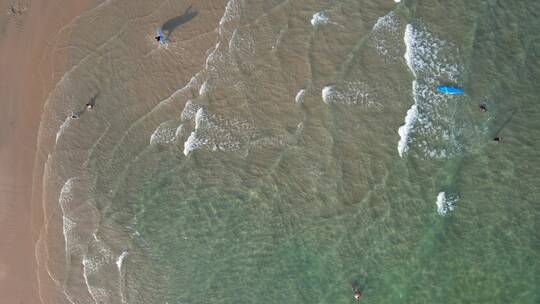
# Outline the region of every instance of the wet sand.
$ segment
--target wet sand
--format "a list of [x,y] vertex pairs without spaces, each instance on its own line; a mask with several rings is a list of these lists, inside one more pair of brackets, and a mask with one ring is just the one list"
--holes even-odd
[[[41,303],[38,291],[35,245],[42,220],[40,198],[40,177],[43,165],[38,153],[36,162],[36,145],[38,129],[44,101],[53,84],[58,80],[58,74],[53,75],[48,61],[49,43],[51,38],[76,17],[89,1],[59,1],[1,0],[0,5],[0,90],[2,94],[0,117],[0,241],[0,295],[2,303]],[[58,63],[53,70],[61,69]],[[35,188],[33,181],[38,181]]]

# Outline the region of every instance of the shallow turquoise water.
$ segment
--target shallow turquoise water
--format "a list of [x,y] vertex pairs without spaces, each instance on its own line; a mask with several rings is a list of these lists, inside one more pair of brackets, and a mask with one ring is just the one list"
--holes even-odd
[[[96,110],[93,123],[101,133],[93,137],[74,130],[63,136],[52,153],[59,160],[58,188],[62,186],[64,176],[84,176],[93,183],[92,201],[98,213],[97,238],[82,238],[89,249],[81,253],[113,268],[97,266],[96,281],[86,280],[90,287],[100,288],[99,275],[113,282],[105,301],[118,303],[353,303],[351,285],[358,285],[364,294],[363,303],[536,303],[540,301],[539,224],[539,147],[540,127],[537,84],[540,78],[538,2],[530,1],[442,1],[292,1],[230,1],[219,26],[218,44],[203,55],[190,83],[185,76],[174,76],[190,45],[169,44],[167,53],[151,53],[155,65],[166,66],[170,60],[178,60],[164,71],[154,70],[145,82],[136,75],[150,71],[143,59],[132,68],[134,77],[122,73],[122,68],[105,69],[112,62],[122,67],[122,48],[96,56],[95,76],[103,72],[113,89],[102,92],[112,110],[137,100],[137,106],[119,117]],[[418,113],[408,132],[405,149],[398,153],[399,129],[413,103]],[[465,96],[452,97],[436,95],[433,85],[440,82],[457,84],[466,90]],[[73,137],[98,150],[83,159],[86,167],[78,169],[73,145]],[[141,28],[151,22],[131,4],[125,14],[139,14]],[[118,275],[113,263],[122,252],[129,252]],[[439,211],[436,202],[441,192],[447,203]],[[89,287],[88,302],[99,301]],[[490,141],[495,135],[504,138],[500,145]],[[487,104],[488,113],[478,111],[479,103]],[[156,96],[136,89],[146,85]],[[149,56],[144,50],[133,58]],[[58,92],[58,104],[66,97]],[[149,13],[156,9],[147,3]]]

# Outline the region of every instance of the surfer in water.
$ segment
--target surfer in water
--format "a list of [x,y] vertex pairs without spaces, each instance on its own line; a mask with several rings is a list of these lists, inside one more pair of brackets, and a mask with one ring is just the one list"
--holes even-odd
[[493,142],[497,143],[501,143],[502,142],[502,138],[500,137],[495,137],[494,139],[493,137]]
[[353,286],[352,288],[354,295],[355,296],[353,296],[355,300],[360,301],[362,297],[362,293],[361,292],[357,287]]
[[483,103],[479,105],[479,108],[481,112],[487,112],[488,110],[486,104]]
[[167,39],[161,28],[157,28],[154,37],[159,44],[166,45],[167,41]]

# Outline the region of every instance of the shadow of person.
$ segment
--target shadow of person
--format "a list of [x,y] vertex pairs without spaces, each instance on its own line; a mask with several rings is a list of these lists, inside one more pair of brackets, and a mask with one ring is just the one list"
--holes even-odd
[[173,18],[166,21],[161,27],[162,31],[166,34],[168,40],[170,36],[173,31],[178,27],[194,18],[198,13],[197,11],[192,10],[192,5],[190,5],[182,15]]

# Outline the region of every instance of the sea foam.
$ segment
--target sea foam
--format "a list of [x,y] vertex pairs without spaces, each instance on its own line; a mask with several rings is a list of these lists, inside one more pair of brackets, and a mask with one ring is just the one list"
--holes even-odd
[[405,119],[405,124],[398,128],[398,132],[400,139],[398,143],[398,153],[401,158],[403,154],[407,150],[407,146],[408,138],[418,114],[417,105],[413,104],[407,112]]
[[321,11],[314,13],[311,20],[311,24],[314,26],[317,26],[331,23],[328,13],[325,11]]
[[456,104],[454,100],[460,97],[455,97],[439,94],[434,90],[441,78],[447,79],[451,82],[457,82],[462,72],[462,67],[458,64],[459,50],[447,42],[432,35],[422,23],[413,25],[409,24],[405,28],[404,39],[406,48],[404,56],[405,61],[414,78],[412,84],[413,105],[407,112],[404,124],[397,130],[400,137],[397,149],[400,156],[409,150],[409,145],[415,141],[416,136],[410,137],[413,131],[424,139],[415,143],[415,153],[419,153],[418,156],[428,158],[445,158],[461,149],[461,145],[456,139],[459,133],[454,117]]
[[74,227],[76,226],[76,222],[70,218],[68,213],[69,205],[73,198],[72,191],[75,178],[74,176],[66,181],[61,189],[59,199],[59,203],[62,214],[63,226],[64,246],[66,256],[70,255],[71,248],[73,247],[72,243],[75,237],[72,232]]
[[400,47],[399,42],[401,38],[400,24],[399,20],[394,11],[392,11],[387,14],[378,18],[377,22],[375,23],[371,32],[371,39],[373,45],[381,56],[390,58],[394,60],[399,58],[400,54]]
[[71,122],[74,119],[70,116],[68,116],[60,126],[56,134],[55,144],[56,142],[57,144],[60,137],[61,137],[64,132],[69,126]]
[[87,256],[84,256],[82,261],[83,267],[83,275],[86,286],[89,293],[92,297],[96,303],[108,303],[109,293],[105,288],[93,286],[90,282],[90,277],[100,270],[101,264],[96,260]]
[[178,127],[176,121],[166,121],[158,126],[155,130],[150,137],[150,145],[163,144],[168,144],[173,143],[176,138],[176,131]]
[[414,58],[413,57],[415,42],[413,35],[413,28],[411,24],[407,24],[406,27],[404,35],[404,41],[406,48],[406,50],[404,56],[407,65],[412,74],[416,77],[416,74],[415,69],[413,65]]
[[359,81],[343,81],[335,85],[328,85],[323,88],[321,94],[323,102],[327,104],[356,105],[371,106],[380,107],[381,105],[374,100],[375,95],[366,83]]
[[119,273],[122,273],[122,268],[124,261],[127,257],[129,255],[128,251],[123,251],[119,257],[117,258],[116,262],[117,268]]
[[438,214],[443,216],[447,214],[449,211],[453,211],[455,207],[455,202],[457,201],[457,197],[456,197],[452,195],[448,195],[444,192],[439,192],[437,196],[436,202],[437,212]]
[[303,103],[303,99],[306,93],[306,90],[304,89],[300,89],[302,90],[299,90],[295,97],[295,102],[299,104],[302,103]]

